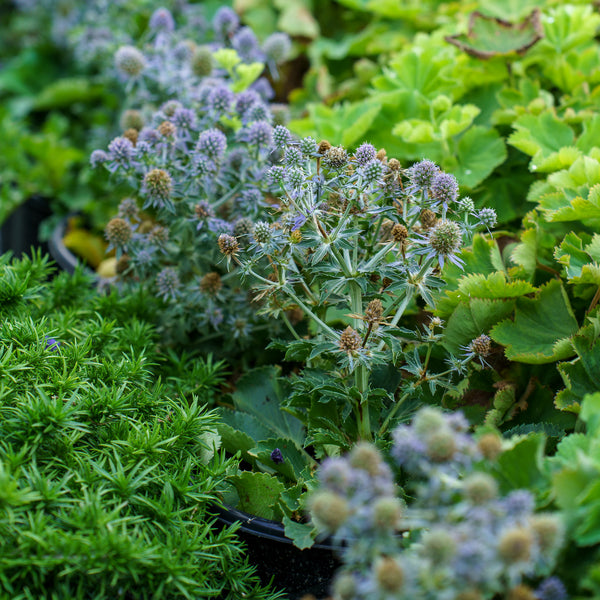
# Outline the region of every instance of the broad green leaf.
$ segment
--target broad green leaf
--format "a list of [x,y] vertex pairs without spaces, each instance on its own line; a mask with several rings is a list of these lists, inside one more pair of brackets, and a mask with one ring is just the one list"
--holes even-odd
[[234,410],[223,408],[219,410],[221,418],[217,426],[222,439],[223,446],[232,453],[239,449],[244,452],[256,446],[257,443],[274,436],[274,432],[258,417],[241,410]]
[[256,516],[268,519],[279,520],[283,517],[282,511],[278,506],[279,497],[285,489],[284,484],[279,481],[276,476],[258,472],[244,471],[228,479],[235,487],[238,493],[240,501],[237,508]]
[[444,329],[444,345],[449,351],[454,353],[458,352],[461,346],[465,346],[480,335],[488,333],[492,326],[509,316],[514,310],[515,301],[491,300],[474,298],[468,303],[460,303],[450,317]]
[[587,434],[591,436],[597,436],[600,428],[600,392],[596,392],[591,394],[586,394],[581,405],[580,418],[587,423],[586,424]]
[[487,14],[509,21],[515,21],[525,16],[538,7],[543,7],[547,5],[547,0],[480,0],[478,4],[481,10]]
[[498,456],[496,465],[493,469],[496,476],[499,481],[501,490],[505,493],[514,490],[523,488],[528,489],[536,489],[545,485],[546,479],[541,467],[546,440],[545,435],[538,433],[532,433],[521,439],[517,439],[512,448],[504,451]]
[[[279,438],[277,439],[269,439],[259,442],[256,447],[248,451],[249,455],[253,457],[268,468],[273,470],[287,477],[289,480],[297,482],[302,480],[302,473],[307,471],[315,463],[308,454],[289,440]],[[283,457],[283,462],[279,463],[272,460],[271,454],[275,449],[279,449]]]
[[505,354],[508,359],[529,364],[544,364],[571,357],[574,353],[570,338],[578,331],[578,326],[565,291],[560,281],[550,280],[539,292],[535,298],[522,297],[517,299],[514,320],[504,320],[491,330],[490,335],[494,341],[505,346]]
[[519,24],[509,23],[505,20],[487,16],[478,12],[472,13],[469,20],[469,26],[467,34],[459,34],[445,37],[446,41],[458,47],[476,58],[487,59],[497,56],[506,56],[523,54],[543,37],[539,11],[535,10]]
[[463,132],[472,125],[474,120],[481,111],[478,107],[472,104],[465,105],[455,105],[444,115],[439,125],[439,129],[441,134],[442,139],[449,139]]
[[221,48],[213,53],[213,58],[218,65],[222,68],[226,70],[231,72],[240,62],[241,64],[241,59],[235,50],[226,48]]
[[573,412],[579,412],[581,404],[586,394],[591,394],[600,389],[600,342],[593,343],[584,336],[575,336],[572,341],[572,345],[578,357],[571,361],[559,363],[557,367],[565,385],[565,389],[558,392],[555,399],[556,408]]
[[281,401],[284,395],[284,391],[281,387],[281,383],[278,379],[278,369],[273,366],[265,366],[249,371],[240,378],[236,385],[236,390],[232,395],[236,410],[253,416],[272,433],[267,437],[280,437],[294,441],[298,446],[303,447],[304,439],[304,430],[302,422],[281,410]]
[[457,178],[463,188],[472,189],[481,183],[495,168],[506,160],[507,156],[506,148],[502,139],[494,129],[487,129],[482,126],[473,126],[458,140],[456,157],[459,164],[451,171]]
[[498,299],[517,298],[534,292],[537,289],[530,283],[522,280],[508,281],[504,272],[500,271],[496,271],[486,276],[482,274],[477,274],[467,275],[459,281],[457,293],[461,299],[476,298]]
[[52,83],[42,90],[35,99],[33,103],[33,108],[40,110],[48,110],[66,107],[78,102],[88,102],[102,95],[102,88],[91,83],[89,79],[83,78],[63,78]]
[[343,125],[344,129],[341,140],[342,145],[346,147],[350,147],[361,141],[381,109],[381,106],[377,103],[365,101],[348,107],[343,116]]
[[278,30],[285,32],[295,37],[304,37],[312,40],[318,37],[320,33],[319,24],[304,1],[285,0],[284,2],[276,2],[282,10],[277,25]]

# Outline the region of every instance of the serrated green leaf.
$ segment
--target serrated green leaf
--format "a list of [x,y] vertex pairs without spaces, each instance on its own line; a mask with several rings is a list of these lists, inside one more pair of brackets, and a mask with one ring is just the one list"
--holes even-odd
[[494,341],[505,346],[506,357],[512,360],[529,364],[543,364],[570,357],[574,354],[570,339],[578,331],[578,325],[571,308],[569,300],[560,281],[552,280],[541,289],[534,299],[522,297],[517,300],[514,320],[504,320],[491,330],[490,335]]
[[519,24],[512,24],[503,19],[488,16],[479,12],[472,13],[469,20],[469,28],[467,34],[461,34],[445,37],[446,41],[453,44],[476,58],[487,59],[497,56],[506,56],[523,54],[543,37],[542,29],[539,16],[539,11],[535,10]]
[[[600,269],[598,251],[600,248],[600,234],[595,234],[590,242],[584,248],[584,241],[577,235],[573,232],[569,232],[565,237],[559,246],[555,249],[555,257],[558,262],[564,266],[568,282],[572,284],[592,284],[600,287]],[[588,251],[590,249],[593,253],[593,257]]]
[[230,482],[234,485],[238,493],[240,501],[237,508],[256,516],[268,519],[278,520],[282,519],[283,515],[281,510],[278,505],[279,498],[285,489],[285,485],[276,478],[278,477],[265,473],[245,471],[230,478]]
[[302,550],[303,549],[310,548],[314,543],[314,539],[316,531],[313,525],[306,523],[301,523],[294,521],[285,515],[283,519],[284,529],[285,536],[293,541],[295,546]]
[[557,367],[565,385],[565,389],[558,392],[555,399],[555,404],[559,409],[574,412],[579,412],[580,406],[586,394],[591,394],[600,389],[600,342],[591,343],[585,336],[575,336],[571,342],[578,357],[571,361],[559,363]]
[[516,131],[508,137],[507,143],[517,148],[530,156],[534,156],[541,152],[541,157],[546,157],[566,146],[572,146],[574,142],[574,133],[571,127],[556,117],[553,111],[549,110],[538,115],[526,114],[516,119],[513,125]]

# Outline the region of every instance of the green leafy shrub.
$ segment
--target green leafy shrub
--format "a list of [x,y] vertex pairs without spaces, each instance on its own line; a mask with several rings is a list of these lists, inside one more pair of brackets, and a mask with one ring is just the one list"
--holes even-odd
[[229,598],[267,599],[280,596],[260,586],[235,536],[235,527],[216,530],[209,509],[233,464],[220,455],[215,413],[205,409],[206,394],[188,399],[179,396],[177,378],[164,381],[160,379],[160,356],[152,327],[145,320],[147,293],[121,298],[96,295],[87,276],[78,271],[73,278],[63,273],[48,283],[49,267],[43,258],[11,262],[6,254],[0,260],[0,463],[0,586],[14,598]]

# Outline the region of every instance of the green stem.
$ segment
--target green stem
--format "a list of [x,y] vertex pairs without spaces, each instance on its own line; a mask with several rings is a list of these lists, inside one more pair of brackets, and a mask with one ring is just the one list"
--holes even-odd
[[332,329],[323,321],[304,303],[299,299],[293,291],[288,288],[284,288],[284,292],[288,294],[292,300],[297,303],[300,308],[311,318],[317,323],[334,339],[338,339],[339,337],[333,329]]
[[212,204],[213,208],[218,208],[221,206],[237,193],[241,188],[242,184],[240,183],[233,188],[226,194],[219,199],[214,202],[216,203]]
[[396,403],[386,418],[384,422],[378,432],[378,437],[381,438],[386,432],[392,419],[398,411],[399,409],[408,397],[410,392],[406,392]]
[[[413,296],[414,292],[412,286],[406,290],[405,295],[397,305],[396,312],[392,320],[389,325],[390,328],[395,328],[411,300]],[[383,317],[387,316],[394,308],[394,304],[392,304],[383,313]],[[385,341],[382,340],[376,350],[381,351],[385,345]]]
[[285,324],[293,336],[296,340],[300,340],[302,339],[296,331],[285,313],[285,311],[282,311],[281,314],[283,320]]
[[364,267],[364,271],[368,272],[374,266],[396,245],[396,241],[391,241],[384,245],[369,261]]

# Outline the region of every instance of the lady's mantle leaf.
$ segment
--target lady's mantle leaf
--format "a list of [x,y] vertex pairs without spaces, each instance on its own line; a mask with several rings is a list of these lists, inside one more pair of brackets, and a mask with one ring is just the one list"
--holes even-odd
[[540,11],[536,9],[519,24],[514,24],[498,18],[487,16],[477,11],[471,14],[467,34],[459,34],[445,37],[446,41],[456,46],[472,56],[482,59],[487,59],[498,56],[522,55],[544,36],[540,20]]
[[542,364],[568,358],[574,354],[571,338],[578,330],[578,325],[561,282],[552,280],[542,288],[535,298],[522,297],[517,300],[514,320],[505,320],[494,327],[490,333],[493,340],[505,346],[506,357],[513,361],[531,364]]
[[600,342],[596,341],[593,345],[583,336],[576,336],[573,340],[573,346],[577,354],[577,358],[569,362],[559,363],[558,368],[566,387],[556,395],[555,404],[559,409],[578,413],[584,396],[600,389]]
[[278,506],[278,501],[285,488],[283,484],[275,476],[264,473],[245,471],[235,476],[230,479],[237,491],[239,496],[240,502],[237,508],[241,510],[263,518],[278,520],[284,516]]

